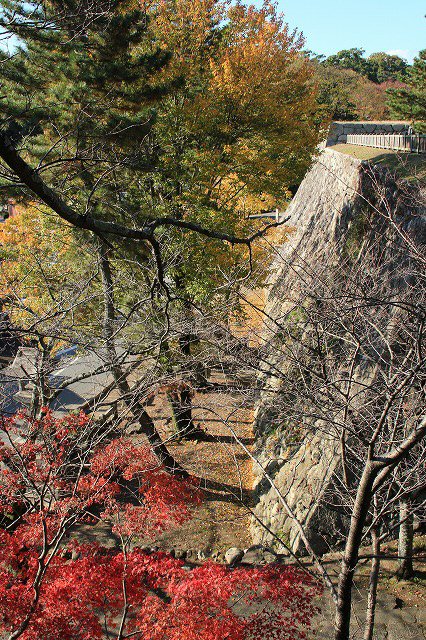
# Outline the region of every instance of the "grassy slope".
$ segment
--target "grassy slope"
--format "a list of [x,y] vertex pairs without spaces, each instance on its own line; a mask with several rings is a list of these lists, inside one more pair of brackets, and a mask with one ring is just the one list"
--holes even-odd
[[349,155],[361,160],[368,160],[375,164],[381,164],[396,172],[403,178],[410,181],[417,181],[426,182],[426,158],[425,154],[420,154],[397,152],[389,150],[346,144],[338,144],[329,148],[331,148],[342,153]]

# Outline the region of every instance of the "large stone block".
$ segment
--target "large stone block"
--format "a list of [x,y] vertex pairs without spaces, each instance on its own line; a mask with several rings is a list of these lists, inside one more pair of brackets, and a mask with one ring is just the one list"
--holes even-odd
[[233,566],[241,561],[244,555],[244,551],[243,550],[239,548],[234,547],[229,549],[228,549],[225,554],[225,562],[230,565]]
[[393,125],[388,123],[388,124],[382,123],[384,124],[377,124],[376,127],[376,133],[381,134],[390,134],[394,133]]
[[252,547],[248,548],[242,559],[242,563],[250,565],[264,565],[276,562],[278,558],[277,555],[271,548],[260,545],[253,545]]
[[363,127],[366,134],[370,134],[374,132],[376,129],[376,125],[372,123],[367,123],[369,124],[365,124],[364,127]]
[[353,132],[357,129],[356,128],[353,124],[343,125],[343,133],[347,135],[348,134],[355,133]]

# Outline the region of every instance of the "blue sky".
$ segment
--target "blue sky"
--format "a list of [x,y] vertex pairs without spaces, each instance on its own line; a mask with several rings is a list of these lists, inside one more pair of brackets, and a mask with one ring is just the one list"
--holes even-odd
[[[330,55],[340,50],[355,47],[365,49],[367,55],[376,52],[383,51],[396,54],[407,59],[410,63],[420,50],[426,48],[426,0],[278,0],[279,9],[285,14],[286,20],[291,28],[297,28],[304,33],[306,41],[305,47],[319,54]],[[251,1],[258,6],[262,4],[262,0],[245,0],[248,5]]]
[[306,48],[318,53],[329,55],[343,49],[355,47],[365,49],[367,54],[380,51],[396,53],[412,62],[413,56],[426,47],[426,0],[279,0],[278,4],[281,11],[285,12],[286,20],[292,28],[296,27],[304,33],[306,40]]

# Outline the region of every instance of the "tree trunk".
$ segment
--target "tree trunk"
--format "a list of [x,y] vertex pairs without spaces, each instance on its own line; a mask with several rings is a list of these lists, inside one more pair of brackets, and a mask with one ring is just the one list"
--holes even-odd
[[184,388],[179,391],[171,391],[167,396],[171,406],[173,417],[174,426],[179,437],[188,437],[195,430],[195,426],[193,422],[192,411],[192,394],[190,388]]
[[358,560],[358,556],[362,538],[362,534],[366,519],[371,503],[373,493],[372,489],[375,475],[374,475],[370,465],[367,464],[358,487],[346,544],[342,561],[337,592],[337,599],[335,621],[335,633],[334,640],[349,640],[350,636],[350,629],[353,579]]
[[118,362],[117,354],[114,341],[114,330],[115,308],[114,303],[113,280],[106,248],[102,243],[99,247],[99,251],[104,297],[104,313],[103,326],[104,338],[113,377],[116,385],[121,395],[122,400],[135,416],[139,422],[140,432],[146,435],[155,455],[161,464],[171,473],[185,477],[189,476],[188,472],[174,459],[163,442],[151,418],[145,409],[138,404],[134,405],[129,397],[130,389],[123,368]]
[[171,473],[185,478],[190,477],[188,473],[175,459],[170,453],[164,444],[156,428],[152,419],[146,411],[142,409],[137,417],[140,427],[140,432],[146,435],[155,455],[161,464]]
[[375,616],[377,597],[377,588],[380,565],[380,530],[376,527],[371,530],[372,546],[372,556],[369,584],[369,589],[364,636],[364,640],[373,640],[374,625],[375,621]]
[[[166,393],[171,410],[173,423],[176,433],[179,437],[189,437],[196,429],[193,422],[192,409],[192,391],[190,382],[180,380],[172,384],[170,390]],[[162,352],[167,362],[167,370],[172,379],[176,375],[173,369],[173,357],[170,346],[167,340],[162,341]],[[179,339],[180,352],[187,358],[190,354],[190,336],[184,336]]]
[[411,502],[408,498],[400,502],[400,509],[399,516],[400,520],[399,531],[398,549],[399,565],[398,575],[404,579],[410,579],[414,576],[413,561],[413,536],[414,532],[413,525],[413,515]]
[[[192,400],[193,394],[191,386],[194,381],[196,376],[193,374],[182,389],[168,394],[168,398],[171,406],[173,417],[173,421],[177,432],[180,437],[194,437],[202,435],[202,432],[196,428],[193,421],[192,406]],[[192,344],[199,342],[198,338],[192,331],[193,327],[192,308],[190,300],[187,296],[184,284],[184,277],[181,273],[175,276],[175,284],[182,300],[185,319],[187,325],[183,327],[183,331],[179,337],[178,341],[184,367],[185,370],[192,354]]]

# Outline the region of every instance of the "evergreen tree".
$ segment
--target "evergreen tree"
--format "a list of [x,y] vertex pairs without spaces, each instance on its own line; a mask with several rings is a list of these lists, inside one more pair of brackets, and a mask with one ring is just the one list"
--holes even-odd
[[[82,3],[71,0],[64,2],[29,3],[16,0],[4,0],[0,25],[15,36],[18,46],[11,56],[3,51],[1,55],[2,111],[9,138],[26,151],[26,158],[33,163],[41,162],[39,169],[47,183],[70,199],[75,207],[93,215],[101,200],[103,216],[115,217],[130,213],[129,204],[122,202],[131,176],[154,169],[158,152],[149,143],[149,134],[155,121],[155,105],[168,88],[158,78],[170,56],[155,43],[146,13],[130,0],[114,0],[110,2]],[[96,184],[96,201],[90,197]]]
[[405,81],[407,86],[403,88],[393,89],[388,89],[389,99],[389,104],[393,116],[410,120],[418,133],[426,133],[426,49],[420,52],[418,57],[415,58],[414,63],[408,72]]
[[373,53],[366,59],[364,55],[365,53],[364,49],[353,48],[346,50],[342,50],[322,61],[325,66],[351,70],[367,78],[374,83],[380,83],[388,81],[394,81],[402,79],[406,72],[408,65],[405,60],[396,55],[392,55],[382,52]]
[[377,83],[400,80],[404,79],[409,64],[402,58],[396,55],[391,55],[384,52],[372,53],[368,58],[368,62],[371,67],[371,72],[369,76],[371,80]]
[[342,50],[335,54],[328,57],[324,62],[325,66],[332,66],[346,69],[350,69],[362,75],[369,76],[372,71],[370,63],[364,57],[365,50],[357,48],[352,48],[347,50]]

